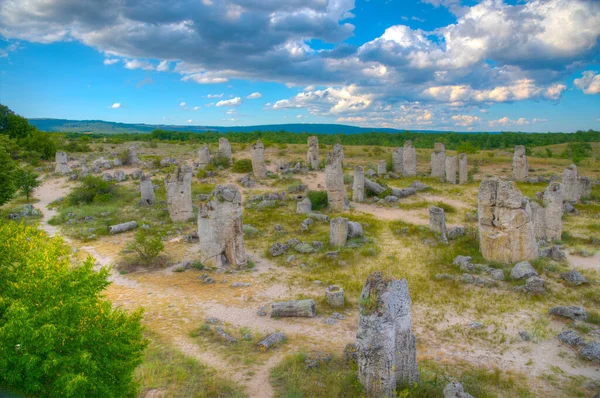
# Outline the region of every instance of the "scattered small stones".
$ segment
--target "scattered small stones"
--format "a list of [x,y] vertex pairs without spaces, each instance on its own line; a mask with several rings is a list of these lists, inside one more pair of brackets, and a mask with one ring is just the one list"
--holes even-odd
[[567,345],[572,346],[577,346],[583,343],[583,341],[581,337],[574,330],[568,329],[563,331],[556,337],[560,340],[560,341]]
[[264,306],[262,306],[262,308],[261,306],[257,312],[257,315],[261,317],[265,316],[267,315],[266,311],[266,307]]
[[295,259],[295,255],[291,255],[286,258],[286,263],[290,263]]
[[459,266],[461,271],[468,272],[473,272],[475,268],[473,264],[471,262],[472,258],[473,257],[460,255],[454,258],[452,265],[457,266]]
[[469,323],[469,327],[473,329],[482,329],[486,326],[484,324],[480,322],[473,321]]
[[223,328],[219,327],[217,327],[216,326],[215,331],[220,338],[226,342],[231,343],[237,343],[237,339],[232,336],[226,332]]
[[232,288],[248,287],[251,286],[251,283],[243,282],[233,282],[231,285]]
[[325,256],[328,258],[336,258],[338,256],[339,252],[339,250],[335,250],[335,251],[326,252]]
[[222,320],[221,322],[218,318],[212,317],[211,317],[206,320],[206,323],[210,324],[219,325],[217,324],[222,324]]
[[306,369],[317,368],[322,364],[326,364],[330,362],[332,358],[331,354],[319,351],[314,351],[306,356],[305,361]]
[[445,398],[474,398],[473,396],[464,391],[463,386],[458,381],[454,381],[446,385],[443,392]]
[[566,281],[571,285],[575,286],[579,286],[583,284],[587,284],[588,282],[586,278],[577,271],[576,270],[573,270],[563,273],[560,274],[562,279]]
[[462,283],[472,284],[481,287],[485,287],[489,288],[491,287],[495,287],[498,285],[497,281],[496,281],[492,279],[464,273],[460,279],[464,282]]
[[437,274],[433,277],[437,280],[451,280],[455,279],[452,277],[454,276],[444,273],[441,274]]
[[523,261],[516,264],[513,268],[510,274],[510,278],[514,280],[526,279],[532,276],[538,276],[538,274],[528,261]]
[[564,252],[560,250],[561,249],[557,246],[553,246],[549,247],[544,247],[539,249],[539,256],[542,257],[549,258],[556,261],[564,261],[566,260],[566,256]]
[[277,242],[270,246],[269,252],[274,258],[283,254],[289,249],[289,245]]
[[294,251],[295,249],[298,253],[305,254],[309,254],[314,252],[315,250],[313,246],[307,243],[304,243],[302,242],[294,246]]
[[324,243],[321,241],[313,241],[311,244],[315,250],[322,250],[324,247]]
[[530,341],[531,339],[531,338],[530,334],[526,331],[519,331],[519,337],[524,341]]
[[525,293],[536,295],[540,295],[546,293],[544,280],[537,276],[532,276],[526,280],[526,283],[523,289]]
[[562,317],[570,319],[576,321],[585,321],[588,317],[587,313],[583,307],[575,306],[556,306],[558,307],[553,307],[548,310],[548,314]]

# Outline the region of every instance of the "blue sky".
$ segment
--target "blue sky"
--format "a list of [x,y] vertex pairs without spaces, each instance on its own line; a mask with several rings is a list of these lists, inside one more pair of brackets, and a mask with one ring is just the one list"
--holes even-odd
[[427,130],[485,131],[573,131],[600,127],[600,2],[593,0],[468,1],[454,0],[105,0],[6,0],[0,3],[0,100],[22,116],[183,125],[245,125],[279,123],[341,123],[361,126]]

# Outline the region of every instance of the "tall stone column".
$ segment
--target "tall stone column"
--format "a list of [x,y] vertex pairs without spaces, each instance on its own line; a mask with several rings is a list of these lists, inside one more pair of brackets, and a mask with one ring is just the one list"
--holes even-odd
[[230,164],[232,163],[232,151],[231,146],[229,142],[226,138],[221,137],[220,139],[219,137],[219,152],[220,156],[227,158]]
[[525,181],[528,177],[528,162],[526,154],[525,156],[526,151],[525,146],[519,145],[515,147],[513,158],[513,178],[517,181]]
[[457,180],[457,160],[456,156],[447,156],[445,160],[446,182],[453,184],[456,184]]
[[330,247],[336,248],[345,246],[348,236],[348,219],[341,217],[330,219]]
[[149,206],[155,204],[155,195],[153,183],[149,177],[143,175],[140,180],[140,192],[141,196],[140,205],[143,206]]
[[571,165],[564,169],[562,179],[562,185],[564,200],[570,202],[578,202],[581,197],[581,192],[578,173],[576,165]]
[[176,172],[168,174],[165,180],[165,184],[169,216],[173,222],[181,222],[186,221],[193,217],[192,197],[191,192],[192,172],[190,168],[184,165],[180,165]]
[[445,159],[446,157],[444,144],[436,142],[433,151],[431,155],[431,177],[438,178],[443,181],[445,178],[446,173],[445,168]]
[[208,203],[201,205],[198,217],[198,230],[199,242],[203,263],[221,268],[230,265],[238,269],[246,268],[248,264],[244,244],[244,236],[242,228],[243,223],[242,216],[242,201],[240,192],[235,185],[218,185],[212,193]]
[[252,146],[252,152],[251,157],[253,171],[255,178],[266,178],[266,171],[264,155],[264,145],[260,140],[256,140],[258,141]]
[[354,172],[353,187],[353,193],[352,200],[359,203],[364,202],[365,198],[365,183],[364,170],[362,166],[355,166]]
[[397,174],[404,175],[403,154],[403,148],[395,148],[392,153],[392,171]]
[[307,163],[307,165],[313,170],[319,170],[319,161],[320,163],[319,154],[319,150],[318,137],[314,136],[310,136],[308,139]]
[[344,184],[344,179],[342,165],[343,153],[343,149],[341,145],[337,144],[334,147],[332,152],[328,154],[325,170],[325,180],[328,198],[328,205],[331,210],[336,211],[344,211],[349,209],[349,201],[348,201]]
[[429,222],[429,229],[436,234],[439,240],[445,243],[448,243],[446,222],[445,219],[445,214],[443,209],[439,207],[432,206],[429,210],[430,215]]
[[542,199],[543,207],[533,201],[531,204],[534,222],[534,227],[536,239],[542,239],[548,242],[561,241],[562,231],[563,197],[562,185],[557,182],[551,182],[549,186],[537,196]]
[[72,172],[72,171],[68,164],[68,160],[67,153],[62,151],[57,151],[55,154],[55,163],[56,161],[55,169],[55,173],[60,174],[68,174]]
[[415,149],[412,145],[412,142],[409,140],[404,143],[403,152],[403,176],[416,176],[416,153]]
[[379,161],[378,162],[378,169],[377,173],[380,177],[381,176],[385,175],[387,171],[387,167],[386,162],[385,160],[381,160]]
[[137,152],[137,147],[133,145],[132,145],[128,147],[127,156],[127,165],[133,166],[134,165],[138,165],[139,163]]
[[208,146],[204,146],[198,150],[198,164],[200,169],[203,169],[207,167],[211,162],[211,158]]
[[467,184],[468,182],[468,159],[466,154],[464,153],[460,153],[458,157],[458,168],[459,180],[459,184]]

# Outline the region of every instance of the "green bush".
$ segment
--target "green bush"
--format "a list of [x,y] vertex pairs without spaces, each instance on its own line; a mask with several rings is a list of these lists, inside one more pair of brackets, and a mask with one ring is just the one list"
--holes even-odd
[[78,187],[75,188],[67,197],[67,202],[72,205],[99,203],[105,203],[116,197],[116,191],[115,193],[116,186],[114,182],[104,180],[100,177],[90,175],[85,178]]
[[317,211],[327,207],[328,205],[327,192],[325,191],[309,191],[307,195],[307,196],[311,202],[312,206],[312,210]]
[[163,244],[160,236],[152,236],[146,229],[139,229],[134,236],[134,241],[129,243],[125,248],[134,252],[140,261],[144,262],[145,265],[151,265],[155,264],[161,253],[164,249],[164,244]]
[[228,168],[231,166],[228,158],[220,154],[216,154],[212,159],[213,164],[217,167],[219,166],[223,168]]
[[8,137],[0,135],[0,205],[2,205],[11,199],[18,188],[16,181],[18,167],[16,162],[10,157],[10,142]]
[[468,141],[463,141],[457,146],[456,151],[459,153],[474,154],[479,152],[479,148],[472,143]]
[[57,148],[55,143],[50,137],[48,133],[38,131],[33,128],[27,136],[23,138],[18,140],[20,148],[26,151],[34,151],[40,154],[42,159],[49,160],[54,158]]
[[235,161],[232,166],[231,171],[237,173],[247,173],[252,172],[253,168],[252,167],[252,163],[250,159],[241,159],[236,161]]
[[94,268],[95,260],[91,257],[75,268],[69,261],[70,251],[59,238],[49,238],[43,231],[17,223],[0,224],[0,385],[33,397],[135,397],[138,391],[132,374],[140,362],[146,343],[142,335],[141,321],[142,311],[138,310],[129,314],[121,309],[113,307],[102,292],[111,283],[106,280],[110,272],[104,268],[97,272]]

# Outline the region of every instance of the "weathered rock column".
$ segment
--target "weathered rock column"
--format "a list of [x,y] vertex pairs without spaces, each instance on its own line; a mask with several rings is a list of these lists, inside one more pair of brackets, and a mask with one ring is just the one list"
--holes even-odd
[[403,175],[404,174],[403,155],[403,148],[395,148],[392,153],[392,171],[395,173]]
[[361,293],[359,304],[359,315],[357,337],[357,349],[358,377],[363,387],[366,396],[376,398],[395,396],[397,384],[407,385],[419,382],[420,378],[416,356],[416,338],[412,332],[411,319],[411,301],[406,280],[400,280],[384,277],[381,272],[376,272],[369,275]]
[[136,165],[140,164],[139,163],[137,152],[137,147],[133,145],[129,147],[127,151],[127,160],[126,164],[131,166]]
[[254,177],[258,178],[266,178],[266,170],[264,156],[264,147],[263,143],[259,140],[252,146],[251,159]]
[[192,172],[190,168],[184,165],[180,165],[176,172],[168,174],[165,180],[165,186],[169,216],[173,222],[177,222],[186,221],[193,217],[192,198],[191,192]]
[[331,219],[330,224],[330,247],[341,247],[345,246],[348,236],[348,219],[341,217]]
[[198,165],[200,169],[204,169],[206,167],[211,163],[211,159],[209,149],[207,146],[203,146],[203,147],[199,149],[197,153],[198,155]]
[[218,185],[212,193],[208,203],[201,205],[198,217],[198,234],[203,263],[220,267],[230,264],[239,269],[245,268],[248,264],[244,246],[244,236],[242,228],[242,211],[241,194],[235,185]]
[[538,257],[538,249],[535,237],[531,206],[529,202],[516,187],[514,182],[491,179],[486,179],[480,184],[478,198],[479,235],[480,239],[480,249],[484,258],[490,261],[497,261],[503,263],[515,263],[525,260],[532,260]]
[[448,243],[446,222],[445,219],[445,213],[442,208],[433,206],[429,210],[430,217],[429,220],[429,229],[436,234],[439,240],[445,243]]
[[542,199],[543,207],[533,201],[531,205],[534,222],[535,235],[536,239],[543,239],[549,242],[557,241],[561,240],[562,232],[563,196],[562,185],[557,182],[551,182],[549,186],[538,196]]
[[431,177],[435,178],[439,178],[443,181],[446,175],[445,164],[446,158],[444,145],[441,143],[435,143],[434,149],[431,155],[431,163],[430,161],[431,169]]
[[364,202],[365,198],[365,183],[364,170],[362,166],[355,166],[354,173],[353,185],[352,200],[359,203]]
[[526,154],[525,156],[526,151],[525,146],[519,145],[515,147],[513,158],[513,178],[517,181],[523,181],[528,178],[528,162]]
[[344,307],[345,302],[344,297],[344,289],[336,285],[331,285],[326,288],[326,300],[329,305],[334,308],[339,308]]
[[416,153],[415,149],[412,145],[412,142],[409,140],[404,143],[403,152],[403,176],[416,176]]
[[468,181],[468,159],[466,154],[461,152],[458,156],[458,168],[459,180],[459,184],[466,184]]
[[564,169],[562,179],[562,185],[564,200],[570,202],[577,202],[580,200],[581,194],[579,179],[577,168],[575,165],[570,165]]
[[145,206],[149,206],[155,204],[155,194],[153,184],[150,178],[146,176],[142,176],[140,180],[140,192],[141,196],[140,205]]
[[580,199],[583,198],[589,198],[591,195],[591,181],[589,177],[583,177],[583,176],[579,178],[580,195]]
[[457,180],[457,160],[456,156],[447,156],[445,160],[446,183],[447,182],[452,184],[456,184]]
[[219,138],[219,152],[220,156],[227,158],[230,164],[232,163],[232,151],[231,146],[228,140],[227,139],[222,137],[223,138]]
[[82,177],[86,177],[88,174],[89,176],[89,170],[87,164],[85,160],[82,160],[80,164],[80,171],[79,176]]
[[385,160],[382,160],[378,161],[378,169],[377,174],[380,176],[382,176],[386,174],[387,170],[386,171],[387,167],[386,162]]
[[349,201],[348,201],[344,184],[344,179],[342,165],[343,153],[343,149],[341,145],[337,144],[334,147],[332,152],[328,154],[325,170],[325,180],[328,198],[328,205],[331,210],[336,211],[343,211],[349,209]]
[[311,170],[319,170],[319,150],[318,137],[314,136],[310,136],[308,139],[307,163]]
[[72,172],[71,168],[68,165],[68,160],[67,153],[62,151],[57,151],[55,155],[55,159],[56,163],[55,168],[55,173],[62,174],[68,174]]

